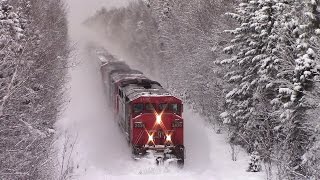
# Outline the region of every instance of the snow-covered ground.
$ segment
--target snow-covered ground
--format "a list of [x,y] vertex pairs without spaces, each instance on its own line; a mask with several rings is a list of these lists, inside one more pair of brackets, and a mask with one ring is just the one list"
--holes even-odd
[[[246,172],[248,161],[248,156],[242,151],[239,152],[237,161],[231,161],[231,148],[226,142],[225,136],[220,134],[216,134],[212,128],[197,114],[185,108],[184,116],[185,122],[185,143],[187,151],[187,157],[184,169],[179,169],[169,165],[156,166],[153,160],[133,161],[130,155],[131,151],[124,137],[121,133],[117,125],[114,121],[108,108],[100,74],[98,62],[93,61],[85,52],[84,43],[85,36],[78,28],[77,35],[72,38],[77,42],[76,49],[73,59],[79,62],[77,66],[71,70],[70,93],[70,101],[64,118],[57,123],[57,128],[61,135],[59,139],[61,150],[66,139],[64,135],[66,134],[70,137],[67,148],[67,152],[71,153],[70,160],[68,155],[69,165],[74,167],[71,179],[87,180],[140,179],[187,179],[233,180],[257,180],[264,179],[264,173],[250,173]],[[73,5],[75,0],[70,0],[70,9],[79,7]],[[75,16],[70,18],[71,22]]]

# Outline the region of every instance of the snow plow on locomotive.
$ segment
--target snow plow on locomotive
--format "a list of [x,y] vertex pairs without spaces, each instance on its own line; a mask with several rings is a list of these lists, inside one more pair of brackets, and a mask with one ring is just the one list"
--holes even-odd
[[121,128],[126,138],[132,149],[132,155],[134,159],[140,159],[152,154],[158,163],[166,161],[175,162],[181,167],[184,163],[185,155],[183,121],[182,115],[183,109],[183,105],[181,100],[175,97],[162,87],[160,83],[151,80],[145,76],[142,72],[132,69],[125,63],[116,59],[106,51],[100,50],[95,52],[96,57],[102,62],[101,67],[101,72],[104,83],[105,91],[108,97],[108,101],[113,109],[115,119]]

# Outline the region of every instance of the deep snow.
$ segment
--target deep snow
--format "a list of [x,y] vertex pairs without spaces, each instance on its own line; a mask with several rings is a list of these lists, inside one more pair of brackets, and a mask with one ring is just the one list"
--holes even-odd
[[[184,168],[180,169],[170,166],[156,166],[153,160],[133,161],[130,155],[131,151],[124,137],[110,114],[103,89],[98,62],[96,62],[86,54],[85,48],[86,39],[94,40],[83,31],[79,31],[79,26],[71,28],[71,35],[73,32],[73,40],[77,43],[76,50],[72,59],[77,62],[77,66],[70,71],[71,78],[70,85],[70,101],[64,118],[57,123],[57,129],[61,136],[58,148],[63,149],[66,134],[72,139],[68,141],[67,151],[71,154],[69,165],[74,168],[70,179],[88,180],[139,179],[181,179],[243,180],[257,180],[264,179],[264,173],[248,173],[246,170],[248,163],[248,156],[244,152],[240,151],[238,155],[238,161],[231,161],[231,148],[226,142],[225,136],[220,134],[216,134],[212,128],[204,121],[202,117],[186,108],[183,115],[185,120],[185,142],[187,153],[187,157]],[[80,5],[73,6],[74,0],[69,0],[70,9],[76,8]],[[70,16],[71,25],[74,22],[74,14]]]

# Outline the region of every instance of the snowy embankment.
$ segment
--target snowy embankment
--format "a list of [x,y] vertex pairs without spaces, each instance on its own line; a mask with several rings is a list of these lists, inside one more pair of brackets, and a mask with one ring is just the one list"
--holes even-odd
[[197,114],[185,109],[184,115],[185,121],[185,142],[187,153],[187,157],[184,168],[180,169],[170,166],[156,166],[153,160],[136,161],[132,160],[130,155],[131,151],[124,137],[121,133],[117,125],[113,120],[107,104],[100,75],[98,62],[94,62],[85,52],[84,47],[79,47],[77,55],[74,57],[80,62],[71,72],[71,81],[70,102],[65,117],[57,123],[57,128],[61,136],[59,142],[61,150],[66,147],[64,170],[69,166],[73,168],[71,179],[89,180],[120,179],[161,179],[164,177],[167,179],[193,179],[234,180],[255,180],[264,179],[264,173],[252,173],[246,172],[248,161],[248,155],[241,151],[239,152],[237,161],[231,161],[231,147],[226,143],[225,136],[220,134],[216,134],[212,128]]

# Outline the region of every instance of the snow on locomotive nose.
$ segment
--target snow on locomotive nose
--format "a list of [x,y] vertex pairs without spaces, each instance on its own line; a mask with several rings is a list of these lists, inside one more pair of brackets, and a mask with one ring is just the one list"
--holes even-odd
[[183,139],[184,135],[182,114],[183,110],[183,105],[181,100],[172,95],[157,82],[151,80],[145,76],[139,71],[131,69],[128,65],[121,61],[119,61],[112,56],[112,59],[108,60],[111,56],[100,57],[104,54],[110,54],[107,52],[101,53],[101,48],[97,56],[97,60],[106,59],[101,66],[101,72],[108,100],[113,110],[115,119],[121,128],[132,150],[133,157],[137,159],[145,157],[146,155],[153,154],[159,163],[159,159],[164,160],[176,161],[180,165],[184,165],[185,151]]

